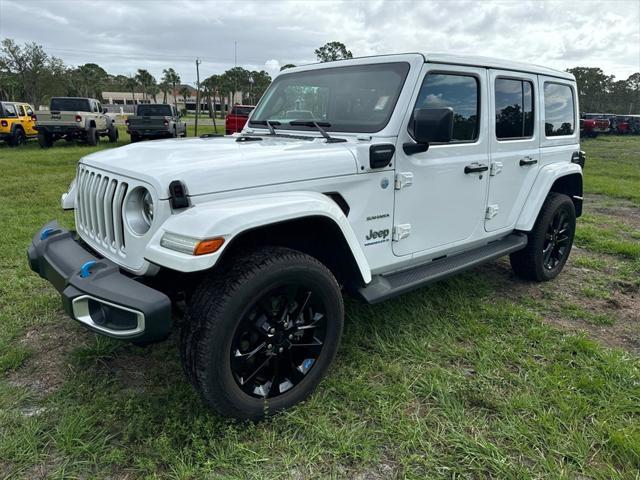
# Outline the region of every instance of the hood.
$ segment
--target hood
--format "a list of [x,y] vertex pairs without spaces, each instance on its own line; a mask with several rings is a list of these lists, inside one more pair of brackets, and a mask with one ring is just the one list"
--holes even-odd
[[159,140],[136,143],[113,149],[102,150],[82,158],[81,163],[103,170],[143,181],[152,185],[160,198],[169,198],[168,185],[174,180],[181,180],[185,184],[189,196],[249,188],[357,173],[357,164],[348,142],[340,143],[326,143],[324,139],[316,138],[312,140],[262,137],[261,141],[236,142],[237,137],[211,137],[201,138]]

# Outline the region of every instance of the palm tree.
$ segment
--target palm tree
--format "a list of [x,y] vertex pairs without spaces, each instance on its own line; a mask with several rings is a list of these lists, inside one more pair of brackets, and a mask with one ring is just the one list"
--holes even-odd
[[186,113],[187,105],[187,99],[191,96],[191,92],[188,86],[182,86],[180,89],[180,93],[182,96],[184,100],[185,107],[185,111]]
[[161,81],[158,85],[159,90],[163,93],[163,103],[167,104],[167,96],[168,92],[170,89],[170,84],[165,81]]
[[155,78],[150,74],[148,70],[142,69],[138,69],[137,73],[135,77],[136,81],[141,85],[143,92],[143,98],[147,100],[147,95],[151,86],[156,84]]
[[133,77],[128,77],[125,83],[126,88],[130,89],[132,94],[132,105],[135,105],[135,89],[138,84],[137,80]]
[[172,86],[172,93],[174,97],[174,105],[177,111],[176,85],[180,83],[180,77],[177,73],[173,68],[163,69],[163,82],[164,82]]

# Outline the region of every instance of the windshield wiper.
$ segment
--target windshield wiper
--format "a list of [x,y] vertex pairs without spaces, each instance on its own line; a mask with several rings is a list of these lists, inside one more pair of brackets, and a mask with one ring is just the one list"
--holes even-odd
[[273,127],[277,126],[279,126],[282,124],[278,121],[266,120],[252,120],[248,123],[251,125],[264,125],[268,128],[271,135],[276,135],[275,128]]
[[327,141],[327,143],[346,142],[347,140],[342,138],[338,138],[332,137],[325,131],[323,127],[330,128],[331,124],[327,122],[319,122],[308,120],[294,120],[289,122],[289,125],[294,126],[298,126],[315,127],[320,133]]

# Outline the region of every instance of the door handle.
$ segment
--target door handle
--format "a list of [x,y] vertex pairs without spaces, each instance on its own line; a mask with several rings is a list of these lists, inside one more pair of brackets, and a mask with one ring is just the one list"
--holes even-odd
[[527,156],[521,159],[520,158],[519,164],[521,167],[524,166],[528,166],[537,164],[538,162],[537,160]]
[[483,164],[476,163],[472,163],[472,164],[465,166],[464,172],[465,174],[474,173],[478,173],[483,172],[489,170],[489,168],[487,165]]

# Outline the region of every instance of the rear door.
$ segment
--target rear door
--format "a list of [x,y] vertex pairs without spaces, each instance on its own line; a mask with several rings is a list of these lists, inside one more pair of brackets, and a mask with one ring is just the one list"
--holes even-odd
[[491,101],[490,139],[491,163],[489,178],[489,192],[485,217],[485,231],[490,232],[513,227],[536,178],[540,164],[540,154],[539,109],[537,103],[539,97],[537,75],[510,71],[489,70],[489,86]]

